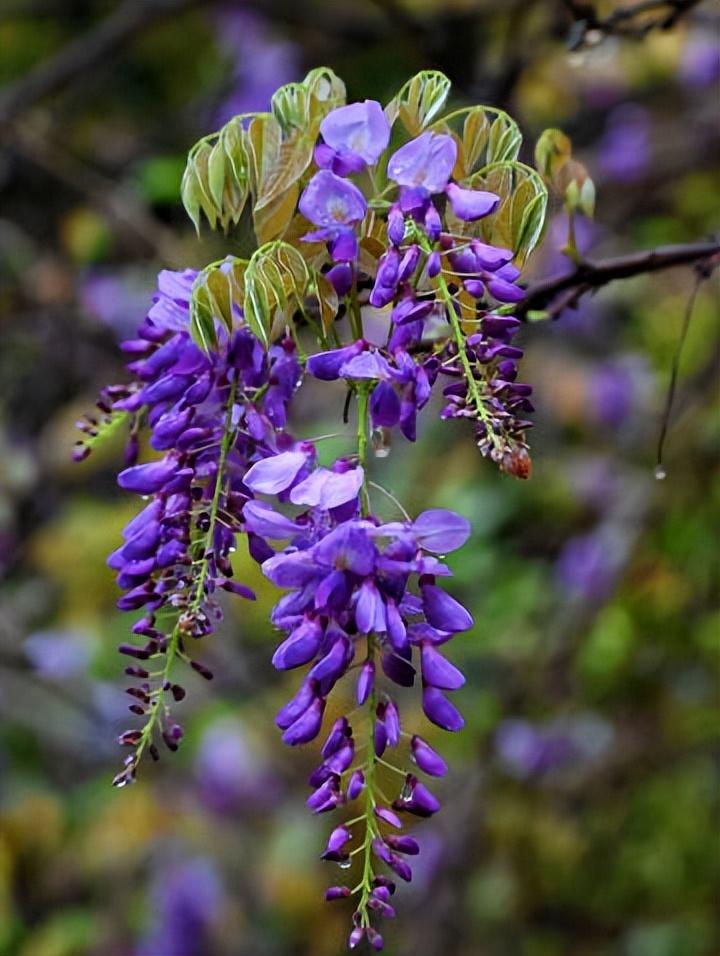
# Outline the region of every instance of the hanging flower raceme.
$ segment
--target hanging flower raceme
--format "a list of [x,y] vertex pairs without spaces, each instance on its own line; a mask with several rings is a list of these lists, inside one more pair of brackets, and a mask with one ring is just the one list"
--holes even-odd
[[[381,518],[367,450],[385,455],[394,429],[414,442],[420,415],[441,379],[444,418],[470,419],[481,452],[511,474],[526,478],[531,467],[525,437],[531,387],[518,381],[521,350],[513,339],[521,324],[511,313],[523,297],[519,265],[540,236],[545,190],[536,172],[515,161],[521,137],[512,119],[491,108],[469,108],[441,117],[449,83],[440,73],[423,73],[412,79],[385,109],[374,100],[345,104],[342,82],[323,68],[275,94],[271,113],[236,118],[192,149],[183,183],[183,199],[197,227],[204,215],[213,227],[253,222],[258,244],[250,259],[228,258],[201,271],[161,272],[156,300],[134,339],[124,344],[131,380],[102,390],[97,414],[78,423],[84,434],[73,455],[82,461],[103,436],[125,425],[130,429],[120,487],[146,500],[108,561],[118,576],[120,609],[137,614],[128,643],[131,709],[142,721],[120,737],[132,750],[116,784],[132,782],[143,753],[158,757],[158,740],[177,750],[183,732],[171,712],[186,693],[174,672],[179,659],[210,677],[195,648],[218,624],[222,591],[252,600],[254,594],[233,576],[232,553],[241,534],[266,577],[283,593],[270,615],[282,637],[271,658],[277,671],[303,671],[295,693],[275,718],[283,740],[292,747],[322,741],[307,803],[314,813],[337,812],[322,858],[358,875],[328,888],[327,900],[353,898],[350,946],[384,947],[375,919],[394,916],[396,882],[412,879],[412,859],[419,851],[412,824],[441,807],[428,778],[441,778],[449,769],[429,739],[437,730],[460,731],[464,721],[451,696],[465,680],[442,646],[474,625],[470,614],[448,591],[445,555],[461,547],[470,533],[465,518],[443,509],[428,509],[413,520],[386,491],[403,520]],[[297,441],[286,428],[293,398],[301,382],[315,389],[342,382],[357,408],[356,452],[321,466],[314,440]],[[414,725],[403,700],[415,687],[428,728]],[[157,457],[138,463],[143,433]],[[372,311],[373,335],[363,328]]]
[[253,590],[234,580],[230,557],[242,524],[242,510],[249,497],[243,478],[251,464],[275,453],[289,437],[276,430],[285,425],[286,408],[302,374],[291,338],[266,351],[245,328],[223,337],[217,351],[208,356],[192,340],[189,333],[189,290],[194,274],[162,274],[158,299],[134,339],[122,347],[136,358],[127,368],[135,378],[129,385],[109,391],[115,398],[109,412],[133,416],[133,449],[139,428],[148,425],[150,446],[163,457],[144,464],[131,464],[117,477],[119,486],[150,501],[123,531],[124,542],[107,560],[124,592],[117,605],[122,611],[144,611],[131,630],[143,643],[122,643],[120,651],[135,661],[125,671],[137,681],[128,691],[132,698],[131,712],[146,719],[142,729],[128,729],[119,739],[133,750],[116,782],[119,786],[132,780],[140,757],[146,749],[155,758],[160,736],[171,750],[176,750],[183,730],[171,716],[168,701],[184,699],[185,689],[170,676],[175,658],[183,656],[202,677],[213,678],[209,668],[189,655],[196,641],[212,632],[222,613],[215,597],[222,590],[253,600]]
[[[320,735],[328,695],[353,672],[354,696],[361,715],[337,717],[321,748],[321,762],[310,778],[309,809],[319,814],[351,805],[352,820],[335,825],[322,857],[344,868],[360,855],[363,877],[353,889],[343,885],[329,888],[327,900],[356,896],[351,947],[365,937],[378,948],[383,939],[370,922],[372,915],[394,916],[389,899],[395,889],[394,878],[411,881],[412,869],[406,858],[420,852],[416,840],[404,832],[411,818],[432,816],[441,804],[416,774],[388,761],[389,750],[427,776],[444,776],[447,764],[425,739],[403,730],[392,686],[413,687],[419,670],[423,709],[428,720],[446,731],[461,730],[462,716],[446,694],[462,687],[464,675],[438,649],[455,635],[472,627],[472,616],[436,582],[451,573],[436,555],[458,549],[469,536],[469,526],[461,516],[442,510],[425,511],[413,522],[382,523],[375,515],[361,515],[362,469],[339,461],[333,470],[317,469],[299,481],[292,460],[273,459],[274,486],[295,504],[311,506],[293,521],[260,502],[249,503],[244,516],[248,529],[271,540],[290,537],[291,544],[262,564],[263,572],[276,585],[289,591],[274,608],[272,622],[287,633],[272,658],[277,670],[308,668],[298,691],[276,716],[285,743],[291,746],[308,743]],[[385,767],[403,777],[390,803],[377,790],[376,777]],[[245,480],[255,492],[266,486],[264,473],[260,485],[251,471]]]

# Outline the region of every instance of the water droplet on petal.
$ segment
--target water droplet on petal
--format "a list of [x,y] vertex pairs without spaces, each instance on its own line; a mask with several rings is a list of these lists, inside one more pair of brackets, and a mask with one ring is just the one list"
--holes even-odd
[[352,864],[352,860],[349,859],[347,860],[342,861],[338,864],[341,869],[347,870],[347,869],[351,868]]

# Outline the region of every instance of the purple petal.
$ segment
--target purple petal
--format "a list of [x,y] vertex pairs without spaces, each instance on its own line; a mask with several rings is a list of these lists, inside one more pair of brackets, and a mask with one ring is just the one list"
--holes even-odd
[[450,135],[425,132],[396,151],[388,162],[388,177],[403,186],[420,186],[432,193],[441,192],[447,184],[455,164],[457,153],[457,145]]
[[290,494],[290,500],[295,504],[304,504],[328,510],[335,508],[357,497],[363,484],[365,474],[361,466],[341,473],[322,468],[317,469],[309,476],[294,487]]
[[301,686],[295,695],[278,713],[275,719],[276,725],[282,729],[287,729],[304,713],[317,697],[316,689],[314,684],[306,680]]
[[509,249],[498,247],[484,243],[478,240],[473,240],[471,244],[472,249],[475,254],[477,261],[481,267],[490,271],[495,271],[510,263],[513,257],[513,251]]
[[396,392],[388,382],[380,381],[372,392],[370,403],[371,420],[374,427],[382,427],[391,428],[398,423],[400,416],[400,400]]
[[326,227],[335,227],[360,221],[364,218],[367,208],[367,203],[362,193],[355,185],[327,170],[320,170],[309,182],[300,199],[299,210],[305,218],[316,225]]
[[371,380],[386,379],[391,378],[391,371],[387,361],[375,351],[368,350],[362,352],[343,364],[340,371],[342,377],[348,379],[367,379]]
[[355,613],[356,622],[359,632],[365,634],[373,632],[385,633],[387,627],[385,613],[385,607],[381,595],[372,580],[365,580],[359,590]]
[[388,145],[390,134],[390,127],[381,105],[375,100],[366,100],[335,109],[324,118],[320,126],[320,131],[326,144],[338,151],[348,150],[360,156],[369,165],[374,164]]
[[413,529],[417,536],[420,544],[426,550],[441,554],[453,551],[461,547],[467,540],[471,531],[470,523],[459,514],[443,509],[430,509],[421,513],[413,523]]
[[467,610],[457,601],[436,585],[425,584],[422,588],[422,594],[424,613],[429,624],[441,631],[455,632],[467,630],[473,626],[473,619]]
[[271,494],[276,494],[287,489],[293,482],[302,468],[307,462],[307,455],[300,451],[288,451],[263,459],[255,464],[249,469],[244,478],[244,483],[256,493]]
[[326,278],[330,281],[339,297],[342,298],[347,295],[352,287],[353,279],[353,268],[346,262],[341,262],[330,269],[326,274]]
[[346,523],[339,526],[323,538],[313,549],[314,557],[323,565],[341,570],[347,570],[361,576],[369,575],[374,568],[377,555],[377,550],[365,531],[354,524]]
[[373,661],[366,661],[362,666],[358,679],[356,689],[356,697],[358,705],[362,706],[367,700],[373,688],[375,679],[375,665]]
[[423,711],[430,721],[443,729],[452,732],[459,731],[464,725],[464,719],[455,706],[445,697],[441,691],[433,687],[426,687],[423,691]]
[[422,645],[421,654],[421,665],[423,680],[427,685],[447,690],[457,690],[465,684],[465,678],[461,671],[452,664],[429,643]]
[[273,666],[279,670],[291,669],[306,663],[314,657],[319,649],[323,634],[322,629],[316,621],[306,620],[290,634],[288,638],[278,646],[272,658]]
[[475,221],[495,211],[500,201],[500,197],[491,192],[462,188],[454,183],[449,183],[445,190],[454,213],[459,218],[465,221]]
[[351,345],[341,348],[315,354],[309,357],[306,364],[306,369],[308,373],[321,380],[328,381],[334,380],[340,377],[340,369],[349,360],[364,350],[365,346],[362,341],[357,341]]
[[268,504],[264,502],[251,500],[246,503],[243,509],[243,521],[247,530],[267,538],[278,540],[289,538],[301,530],[301,526],[292,521],[285,516],[277,512]]
[[350,263],[356,260],[358,253],[358,241],[356,236],[350,227],[341,227],[335,231],[330,239],[329,246],[330,255],[334,262],[341,263]]
[[282,740],[290,746],[306,743],[314,739],[319,733],[325,706],[325,700],[317,697],[307,709],[282,735]]
[[448,768],[446,762],[424,739],[417,735],[414,735],[411,740],[411,752],[417,766],[427,774],[440,777],[446,775]]
[[499,301],[503,302],[512,303],[521,301],[525,296],[525,291],[517,286],[501,278],[497,278],[497,274],[488,280],[487,287],[492,296]]
[[176,462],[172,460],[163,460],[136,466],[126,469],[119,474],[117,481],[119,486],[125,490],[131,491],[141,495],[152,494],[162,489],[177,471],[178,467]]

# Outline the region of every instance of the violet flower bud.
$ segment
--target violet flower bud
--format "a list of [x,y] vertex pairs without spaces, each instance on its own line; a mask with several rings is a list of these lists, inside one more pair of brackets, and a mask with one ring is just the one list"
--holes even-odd
[[439,777],[444,776],[447,772],[448,768],[446,763],[443,759],[431,746],[418,735],[414,735],[411,740],[411,751],[413,759],[419,768],[430,775]]
[[374,662],[370,660],[365,662],[362,666],[359,674],[356,689],[356,698],[358,705],[362,706],[367,700],[373,688],[375,677],[375,666]]

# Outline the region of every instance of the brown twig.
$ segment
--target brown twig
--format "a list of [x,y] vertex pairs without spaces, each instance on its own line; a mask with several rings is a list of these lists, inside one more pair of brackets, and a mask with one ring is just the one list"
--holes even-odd
[[606,285],[613,281],[663,270],[676,266],[691,264],[706,265],[709,271],[720,263],[720,241],[715,240],[706,242],[660,247],[642,252],[595,261],[582,261],[570,272],[538,281],[529,287],[525,298],[516,311],[521,318],[532,311],[547,309],[551,317],[556,317],[565,309],[575,304],[584,293]]
[[598,15],[594,3],[583,0],[562,0],[564,6],[573,19],[573,24],[567,41],[573,51],[588,43],[593,33],[600,39],[609,35],[621,36],[634,39],[641,39],[649,32],[656,29],[668,30],[703,0],[640,0],[636,3],[618,8],[606,16]]
[[71,81],[99,64],[136,34],[153,22],[182,11],[200,2],[200,0],[127,0],[111,14],[88,31],[69,43],[54,55],[40,64],[0,92],[0,127],[5,126],[42,98],[58,91]]

